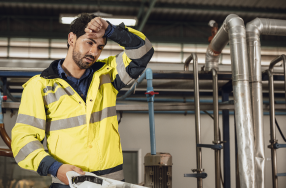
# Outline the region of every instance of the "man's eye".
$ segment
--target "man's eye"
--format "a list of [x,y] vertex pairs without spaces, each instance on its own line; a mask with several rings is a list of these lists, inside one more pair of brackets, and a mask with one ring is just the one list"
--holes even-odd
[[98,47],[98,49],[103,50],[103,47]]
[[91,42],[86,42],[90,45],[93,45],[93,43]]

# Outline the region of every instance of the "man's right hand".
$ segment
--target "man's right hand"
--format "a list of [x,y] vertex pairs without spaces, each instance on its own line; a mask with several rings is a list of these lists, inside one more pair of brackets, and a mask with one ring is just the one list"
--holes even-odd
[[82,175],[85,175],[85,173],[81,168],[71,165],[67,164],[63,164],[63,166],[62,164],[58,170],[57,174],[57,178],[62,182],[67,185],[69,185],[69,184],[66,174],[69,171],[74,171]]

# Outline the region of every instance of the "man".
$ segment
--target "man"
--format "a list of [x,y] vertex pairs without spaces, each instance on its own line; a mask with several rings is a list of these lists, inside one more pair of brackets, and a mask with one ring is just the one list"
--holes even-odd
[[[92,172],[98,175],[118,180],[124,180],[122,164],[123,160],[116,113],[116,97],[120,89],[129,84],[141,74],[152,57],[154,50],[150,42],[142,33],[131,28],[125,27],[123,23],[118,26],[114,26],[99,17],[88,14],[82,14],[71,24],[68,39],[68,52],[66,58],[52,62],[50,66],[39,75],[35,76],[23,85],[24,89],[17,119],[16,124],[12,131],[12,150],[16,161],[20,167],[38,172],[42,176],[52,174],[52,188],[62,188],[69,187],[66,172],[74,171],[84,175],[84,171]],[[125,50],[116,56],[111,56],[103,60],[98,59],[106,43],[108,38],[116,42]],[[48,152],[45,152],[42,142],[46,135]]]

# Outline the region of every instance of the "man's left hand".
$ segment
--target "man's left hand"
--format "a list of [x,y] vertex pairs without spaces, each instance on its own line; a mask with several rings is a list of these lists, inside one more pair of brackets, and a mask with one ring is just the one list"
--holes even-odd
[[109,24],[106,21],[99,17],[97,17],[95,18],[90,21],[85,29],[85,31],[88,35],[89,37],[97,39],[95,38],[102,38],[104,36],[105,32],[105,31],[107,28]]

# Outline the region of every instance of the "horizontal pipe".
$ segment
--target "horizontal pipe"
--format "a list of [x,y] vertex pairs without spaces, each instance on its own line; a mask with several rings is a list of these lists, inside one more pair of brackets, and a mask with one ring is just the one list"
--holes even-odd
[[139,80],[135,81],[131,88],[123,95],[117,98],[117,102],[119,100],[124,100],[124,99],[132,94],[136,88],[136,86],[142,82],[146,77],[146,71],[137,79]]
[[[195,114],[195,111],[155,111],[155,114]],[[148,111],[124,111],[124,113],[129,113],[144,114],[148,114]],[[200,111],[200,114],[206,115],[211,114],[213,114],[213,111],[208,111],[207,110],[208,114],[203,111]],[[286,112],[275,112],[275,115],[286,115]],[[229,115],[234,115],[234,111],[229,111]],[[270,115],[270,113],[268,112],[264,112],[264,115]],[[219,112],[219,115],[222,115],[222,112]]]
[[[177,102],[181,103],[183,102],[190,103],[194,103],[194,100],[192,99],[164,99],[160,98],[162,99],[155,98],[154,101],[155,102]],[[123,101],[131,101],[146,102],[146,98],[127,98]],[[213,100],[209,99],[202,99],[201,98],[200,103],[213,103]],[[285,104],[285,101],[275,101],[276,104]],[[264,99],[263,104],[269,104],[269,101],[265,100]],[[219,103],[222,103],[222,100],[219,100]]]

